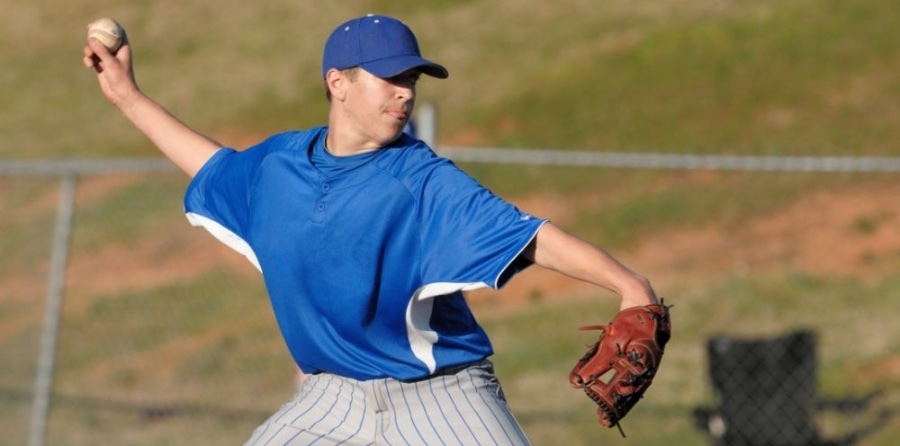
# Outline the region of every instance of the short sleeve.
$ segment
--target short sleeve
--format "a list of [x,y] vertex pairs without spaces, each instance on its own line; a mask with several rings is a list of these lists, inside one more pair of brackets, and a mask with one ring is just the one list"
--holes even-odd
[[423,269],[422,273],[425,283],[447,282],[460,283],[480,283],[493,288],[500,288],[517,272],[530,265],[530,261],[520,256],[546,221],[523,212],[513,205],[500,198],[447,160],[443,161],[429,173],[423,185],[420,206],[420,215],[422,222]]
[[249,214],[249,206],[252,183],[258,169],[260,159],[263,151],[251,149],[241,152],[228,148],[217,151],[191,181],[186,191],[184,202],[185,211],[188,216],[198,216],[214,222],[243,239],[246,234]]

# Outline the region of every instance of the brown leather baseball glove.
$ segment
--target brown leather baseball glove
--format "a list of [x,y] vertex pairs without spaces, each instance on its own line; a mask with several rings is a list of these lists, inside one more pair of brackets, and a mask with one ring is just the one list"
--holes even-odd
[[624,433],[618,423],[640,399],[651,384],[660,364],[665,346],[671,336],[671,325],[668,306],[661,304],[629,308],[618,313],[608,325],[586,326],[580,330],[602,330],[599,339],[575,365],[568,378],[573,387],[582,389],[598,406],[599,423],[607,427],[618,427],[624,438]]

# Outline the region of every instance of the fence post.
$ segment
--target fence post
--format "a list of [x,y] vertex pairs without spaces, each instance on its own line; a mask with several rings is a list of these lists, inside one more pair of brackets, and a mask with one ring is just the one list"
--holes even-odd
[[77,174],[67,173],[62,177],[56,223],[51,256],[51,266],[42,335],[36,375],[32,413],[28,442],[28,446],[44,446],[46,431],[52,387],[61,308],[63,297],[63,288],[74,209],[74,198],[77,181]]
[[437,150],[436,143],[436,110],[434,105],[428,102],[424,102],[417,105],[417,110],[418,108],[416,119],[418,138],[424,142],[435,151]]

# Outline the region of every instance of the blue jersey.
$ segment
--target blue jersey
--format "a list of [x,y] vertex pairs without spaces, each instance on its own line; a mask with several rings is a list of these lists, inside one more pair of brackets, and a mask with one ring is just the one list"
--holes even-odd
[[530,262],[520,255],[545,221],[528,215],[490,192],[448,160],[438,156],[422,142],[405,135],[350,168],[324,172],[311,161],[314,148],[322,145],[328,128],[320,127],[311,130],[278,134],[247,150],[221,149],[197,173],[186,191],[185,210],[192,224],[206,228],[220,240],[246,256],[262,273],[278,324],[295,361],[305,373],[328,372],[360,380],[391,377],[401,380],[423,378],[442,368],[481,360],[493,353],[490,342],[463,299],[463,291],[484,287],[498,288]]

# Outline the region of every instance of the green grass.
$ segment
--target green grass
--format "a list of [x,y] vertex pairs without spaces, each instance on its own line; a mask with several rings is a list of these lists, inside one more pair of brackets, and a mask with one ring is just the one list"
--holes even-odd
[[[0,80],[0,91],[8,105],[0,114],[5,143],[0,152],[5,157],[153,155],[153,149],[101,98],[92,74],[79,63],[85,23],[100,15],[113,15],[125,24],[134,45],[138,79],[144,89],[200,130],[227,139],[245,135],[255,136],[323,122],[326,107],[318,74],[322,43],[334,25],[347,17],[373,11],[396,13],[418,30],[424,53],[450,67],[450,80],[422,82],[420,99],[435,102],[441,112],[440,141],[489,145],[638,151],[888,155],[895,152],[897,108],[891,97],[900,92],[895,42],[900,19],[880,1],[800,0],[718,4],[683,1],[657,5],[615,1],[602,8],[580,0],[542,5],[514,1],[429,3],[414,7],[394,1],[372,1],[351,5],[315,6],[281,0],[254,5],[227,0],[213,8],[202,2],[181,2],[177,8],[163,8],[152,2],[119,3],[101,0],[85,5],[42,0],[7,10],[3,37],[14,44],[28,27],[40,24],[43,34],[27,48],[13,44],[0,49],[0,53],[11,67]],[[500,15],[509,19],[509,26],[497,26]]]
[[[160,364],[161,372],[175,382],[162,383],[168,385],[183,381],[193,381],[201,384],[205,378],[214,379],[236,374],[236,369],[246,368],[247,363],[257,363],[259,370],[274,370],[258,362],[266,357],[269,362],[278,357],[287,365],[288,361],[277,333],[264,291],[256,277],[235,276],[232,272],[216,271],[188,282],[173,284],[128,294],[92,297],[85,308],[68,312],[66,329],[79,336],[64,339],[61,345],[61,367],[73,388],[80,388],[78,377],[96,379],[98,374],[111,378],[107,385],[132,390],[142,387],[140,380],[151,376],[144,368],[156,358],[170,364]],[[225,402],[243,393],[235,392],[228,396],[216,396],[217,400]],[[181,389],[177,392],[183,396],[197,393],[193,389]],[[144,392],[153,390],[145,387]]]
[[[801,155],[894,155],[899,152],[900,18],[890,1],[801,0],[636,2],[632,0],[539,2],[516,0],[411,3],[398,1],[326,2],[269,1],[83,2],[0,0],[0,54],[8,68],[1,73],[0,158],[158,156],[149,143],[100,97],[93,74],[80,65],[85,23],[99,16],[111,15],[124,23],[135,46],[138,79],[142,88],[192,125],[226,143],[242,144],[272,132],[322,123],[327,109],[318,77],[321,46],[332,27],[348,17],[369,12],[396,13],[417,30],[424,53],[451,69],[449,81],[424,80],[419,97],[438,106],[440,144],[538,147],[611,151]],[[217,270],[190,279],[97,295],[69,285],[49,443],[63,445],[96,444],[98,431],[109,444],[185,444],[200,436],[212,444],[238,443],[291,393],[293,370],[278,334],[259,279]],[[821,391],[839,395],[896,387],[897,329],[899,278],[887,273],[864,281],[788,270],[774,275],[703,275],[666,284],[665,295],[673,298],[676,333],[659,382],[625,424],[629,445],[708,444],[687,419],[691,406],[710,402],[703,370],[702,341],[713,333],[765,334],[804,324],[821,331]],[[761,215],[774,215],[813,194],[894,184],[893,175],[787,174],[639,171],[475,164],[462,166],[499,195],[517,200],[541,193],[572,212],[567,228],[619,252],[661,232],[707,226],[728,227]],[[498,350],[495,360],[509,400],[535,444],[587,444],[621,441],[616,432],[597,427],[590,403],[565,382],[570,365],[591,338],[573,327],[606,320],[615,305],[536,294],[528,308],[505,313],[485,312],[482,319]],[[57,179],[0,178],[0,282],[0,363],[13,365],[3,370],[0,393],[0,442],[23,443],[32,381],[58,187]],[[72,255],[90,259],[105,250],[158,239],[180,244],[169,228],[186,224],[180,211],[185,178],[167,175],[126,181],[78,198]],[[876,234],[893,221],[890,202],[883,213],[860,216],[849,229],[859,234]],[[167,418],[149,418],[140,409],[163,402],[201,408]],[[861,446],[892,445],[900,430],[894,420]],[[895,409],[897,396],[891,393],[878,404]]]
[[108,192],[108,196],[82,203],[78,208],[73,236],[73,251],[89,251],[97,249],[104,245],[123,243],[139,239],[149,234],[157,233],[160,226],[173,224],[175,219],[180,223],[187,221],[180,215],[183,210],[182,199],[187,183],[187,179],[173,174],[153,177],[136,177],[124,186],[114,188]]
[[[185,444],[185,432],[202,432],[226,442],[240,441],[267,413],[290,395],[291,371],[257,284],[219,271],[193,281],[133,294],[102,296],[80,313],[66,318],[59,368],[59,402],[54,407],[50,436],[53,445],[91,444],[97,431],[114,444]],[[711,402],[701,349],[705,338],[721,332],[741,336],[766,336],[803,325],[820,333],[820,394],[835,397],[860,395],[876,389],[889,390],[900,383],[895,377],[876,382],[863,379],[871,366],[898,354],[896,347],[883,349],[900,335],[896,324],[883,327],[877,340],[868,335],[872,319],[900,311],[900,300],[883,298],[900,292],[900,278],[891,275],[875,282],[827,279],[794,274],[756,278],[726,277],[703,290],[679,290],[672,301],[674,335],[655,385],[624,424],[630,445],[655,445],[664,440],[681,444],[705,444],[704,436],[691,425],[690,409]],[[574,330],[577,325],[607,321],[617,308],[612,299],[551,296],[519,309],[501,313],[486,311],[479,301],[472,304],[499,352],[493,358],[509,402],[535,444],[593,444],[598,441],[613,441],[619,433],[597,426],[591,403],[567,383],[568,370],[596,334]],[[862,445],[888,445],[900,429],[894,422],[876,433]],[[205,346],[195,355],[171,356],[174,343]],[[174,411],[169,418],[147,419],[147,409],[168,408]],[[881,400],[872,411],[890,407],[893,402]]]
[[878,2],[790,2],[774,9],[763,18],[739,15],[687,24],[677,21],[643,29],[642,37],[626,48],[610,53],[600,48],[569,64],[525,75],[535,88],[513,92],[503,108],[476,109],[469,124],[475,127],[490,123],[497,129],[489,138],[492,144],[642,151],[801,154],[890,154],[897,151],[894,143],[884,138],[891,130],[897,109],[888,98],[898,92],[896,33],[900,20],[896,14],[882,13]]
[[[645,398],[624,423],[629,444],[652,445],[661,443],[693,445],[706,443],[701,433],[692,427],[689,413],[691,408],[710,403],[711,397],[701,349],[706,338],[718,334],[741,336],[769,336],[803,326],[819,333],[819,394],[832,397],[860,396],[877,389],[889,391],[900,383],[896,377],[886,381],[873,382],[863,379],[867,365],[887,360],[898,353],[890,340],[899,338],[900,332],[894,325],[880,330],[877,341],[869,339],[871,321],[879,319],[879,314],[894,314],[900,310],[900,301],[883,297],[900,291],[898,277],[887,277],[874,283],[836,280],[792,274],[782,276],[755,278],[725,278],[704,290],[679,292],[672,300],[673,338],[667,349],[661,372]],[[577,325],[606,322],[616,310],[610,299],[547,299],[521,310],[483,317],[482,322],[495,341],[496,355],[494,360],[511,405],[521,418],[535,444],[593,444],[599,441],[614,441],[618,433],[598,427],[587,399],[568,385],[567,374],[594,334],[574,330]],[[886,446],[900,431],[896,422],[861,444]],[[897,405],[882,399],[868,414],[867,423],[877,411]]]
[[[465,169],[498,194],[507,197],[526,197],[533,194],[547,194],[572,204],[576,216],[565,224],[567,228],[596,243],[613,248],[628,246],[664,228],[689,228],[705,225],[734,226],[753,217],[776,214],[783,207],[809,194],[843,190],[864,185],[892,184],[893,177],[889,175],[799,173],[696,172],[647,170],[621,170],[585,168],[478,164],[463,164]],[[891,213],[879,216],[865,217],[855,223],[856,231],[873,233]]]
[[0,252],[17,254],[13,256],[0,256],[0,273],[5,276],[29,274],[28,267],[46,259],[50,252],[51,246],[50,235],[54,229],[56,207],[51,198],[49,206],[37,212],[28,209],[36,201],[48,196],[54,197],[58,189],[56,184],[39,181],[0,181],[0,185],[10,195],[10,200],[4,199],[4,217],[0,222]]
[[[89,444],[96,441],[93,432],[104,432],[104,439],[114,444],[184,444],[188,432],[226,443],[247,437],[254,427],[291,396],[295,371],[280,338],[263,290],[257,278],[237,275],[230,271],[215,271],[193,280],[130,293],[87,297],[91,303],[67,311],[59,348],[57,386],[59,404],[54,405],[49,436],[52,444],[70,445]],[[157,422],[148,414],[153,408],[163,410]]]

